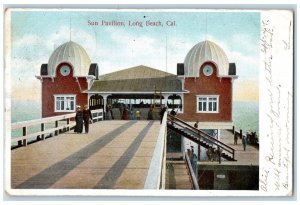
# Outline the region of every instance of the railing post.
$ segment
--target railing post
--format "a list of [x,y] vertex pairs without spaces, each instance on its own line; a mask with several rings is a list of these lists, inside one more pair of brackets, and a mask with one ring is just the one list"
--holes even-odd
[[242,130],[240,130],[240,140],[242,137]]
[[235,160],[235,150],[233,150],[233,160]]
[[221,156],[220,147],[218,145],[218,150],[219,160],[219,164],[221,164]]
[[[26,136],[27,134],[27,127],[23,127],[23,136]],[[27,146],[27,139],[23,139],[22,145],[25,146]]]
[[70,129],[69,125],[70,123],[70,118],[67,118],[67,127],[66,131],[69,131]]
[[233,126],[232,131],[234,135],[235,133],[235,126]]
[[[55,124],[55,128],[59,127],[58,126],[58,121],[56,119]],[[55,130],[55,135],[58,135],[58,130]]]
[[[41,131],[43,132],[45,129],[45,124],[43,123],[41,123]],[[41,136],[42,140],[45,140],[45,135],[43,133]]]

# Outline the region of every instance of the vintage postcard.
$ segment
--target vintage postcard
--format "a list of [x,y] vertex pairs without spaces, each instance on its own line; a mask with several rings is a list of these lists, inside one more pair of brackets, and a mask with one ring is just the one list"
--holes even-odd
[[70,195],[101,196],[105,195],[156,196],[293,196],[293,71],[294,29],[293,10],[235,10],[125,9],[121,10],[87,9],[32,9],[12,8],[5,11],[5,125],[6,129],[5,144],[5,190],[9,196],[26,195]]

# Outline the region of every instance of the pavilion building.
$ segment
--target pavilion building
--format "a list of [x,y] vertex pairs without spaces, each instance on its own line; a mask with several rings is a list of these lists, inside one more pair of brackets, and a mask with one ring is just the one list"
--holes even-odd
[[99,76],[99,68],[96,63],[92,63],[87,53],[83,47],[72,41],[67,42],[56,48],[50,57],[48,63],[41,65],[40,74],[37,78],[40,79],[42,86],[42,117],[46,117],[65,114],[75,112],[76,105],[89,105],[90,109],[106,108],[108,104],[115,107],[122,103],[134,108],[148,108],[152,106],[159,109],[161,105],[165,105],[170,109],[174,108],[178,117],[192,124],[199,120],[199,128],[206,130],[219,137],[219,129],[231,129],[233,124],[232,121],[232,105],[233,83],[237,77],[235,63],[229,63],[228,59],[222,48],[213,42],[207,40],[194,45],[187,54],[184,63],[177,63],[177,75],[142,65],[114,72]]

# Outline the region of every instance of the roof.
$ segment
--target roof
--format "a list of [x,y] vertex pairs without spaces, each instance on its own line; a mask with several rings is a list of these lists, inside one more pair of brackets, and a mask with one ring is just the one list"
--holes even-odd
[[140,66],[137,66],[114,72],[100,76],[99,77],[100,80],[117,80],[136,79],[155,78],[163,77],[168,76],[176,76],[173,74],[169,73],[153,68],[142,65],[138,65]]
[[90,92],[109,92],[120,93],[124,92],[128,93],[133,92],[147,92],[145,93],[154,92],[156,88],[156,90],[160,92],[183,92],[181,80],[177,78],[177,76],[169,73],[152,68],[145,66],[141,65],[139,66],[130,68],[108,74],[99,76],[99,80],[95,80],[89,91]]
[[83,47],[76,43],[72,41],[70,41],[61,45],[57,48],[54,51],[50,57],[48,63],[48,75],[51,76],[55,76],[56,74],[56,69],[58,65],[64,62],[72,65],[74,70],[74,75],[80,76],[84,76],[88,74],[89,68],[91,61],[87,53]]
[[222,48],[215,43],[207,40],[199,43],[192,47],[186,56],[185,60],[184,61],[184,75],[187,77],[199,77],[199,70],[203,63],[207,62],[211,62],[215,63],[218,69],[218,75],[221,76],[228,76],[229,72],[229,62],[227,57],[225,53]]

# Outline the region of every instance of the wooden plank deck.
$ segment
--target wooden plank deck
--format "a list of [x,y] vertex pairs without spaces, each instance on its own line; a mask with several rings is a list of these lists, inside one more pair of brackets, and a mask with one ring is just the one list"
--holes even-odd
[[61,188],[80,189],[142,189],[144,185],[158,136],[160,125],[159,121],[102,121],[91,125],[89,134],[77,134],[70,132],[55,136],[44,141],[40,141],[11,151],[11,180],[12,188],[21,189],[45,189],[52,188],[57,189]]
[[[237,145],[234,145],[234,137],[231,131],[227,130],[221,130],[221,142],[222,142],[235,149],[235,159],[238,161],[222,161],[221,164],[224,165],[242,165],[259,166],[259,149],[252,145],[247,144],[246,151],[244,151],[241,139],[238,139]],[[212,165],[219,164],[219,163],[215,161],[214,162],[204,161],[200,161],[202,162],[198,162],[198,164]]]
[[167,160],[166,179],[165,177],[166,183],[165,181],[166,187],[164,188],[169,189],[176,189],[187,190],[191,190],[193,189],[188,172],[188,170],[186,166],[185,161],[175,161],[169,160],[168,162]]

